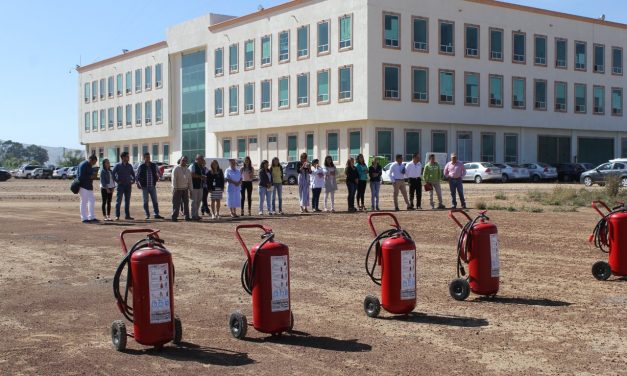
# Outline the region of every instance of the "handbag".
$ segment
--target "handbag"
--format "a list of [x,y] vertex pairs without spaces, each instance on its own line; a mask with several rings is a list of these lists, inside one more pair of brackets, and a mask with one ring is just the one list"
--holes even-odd
[[71,182],[70,187],[70,191],[75,194],[78,194],[80,189],[80,183],[78,179],[75,179]]
[[426,183],[424,186],[424,190],[427,192],[432,191],[433,189],[433,185],[430,183]]

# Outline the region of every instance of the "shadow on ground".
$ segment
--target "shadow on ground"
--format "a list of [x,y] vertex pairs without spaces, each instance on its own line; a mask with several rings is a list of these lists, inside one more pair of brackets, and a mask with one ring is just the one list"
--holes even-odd
[[426,324],[443,325],[461,327],[480,327],[489,325],[489,323],[486,319],[458,316],[431,315],[417,312],[412,312],[406,315],[389,316],[379,317],[379,319],[386,320],[392,320]]
[[177,361],[194,362],[205,364],[224,366],[242,366],[255,363],[254,360],[248,357],[247,353],[243,353],[211,347],[204,347],[191,343],[183,342],[177,346],[168,346],[161,349],[149,349],[141,350],[127,349],[125,352],[132,355],[151,355]]
[[474,299],[473,302],[486,303],[514,304],[521,305],[537,306],[558,307],[569,306],[572,304],[564,301],[545,299],[522,298],[520,297],[501,297],[498,296],[494,297],[479,297]]
[[357,339],[343,340],[327,337],[314,336],[306,332],[292,331],[280,336],[273,336],[262,338],[247,338],[244,340],[251,342],[264,343],[279,343],[285,345],[313,348],[331,351],[348,352],[364,352],[371,351],[372,346],[364,343],[359,343]]

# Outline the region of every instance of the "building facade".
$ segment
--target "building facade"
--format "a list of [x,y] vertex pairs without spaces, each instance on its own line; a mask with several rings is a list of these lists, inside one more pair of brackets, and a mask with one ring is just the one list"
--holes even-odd
[[[174,160],[183,154],[203,153],[208,156],[242,158],[249,154],[256,163],[277,156],[282,160],[295,160],[302,151],[318,158],[331,155],[338,164],[357,154],[386,156],[433,152],[456,152],[463,161],[533,162],[600,162],[616,157],[627,157],[627,124],[623,115],[625,81],[623,55],[627,33],[626,25],[487,0],[412,1],[408,0],[297,0],[240,17],[209,15],[169,28],[165,42],[79,69],[81,90],[80,137],[88,149],[110,157],[124,149],[159,144],[159,157]],[[116,92],[112,98],[92,100],[87,94],[99,80],[118,79],[120,73],[155,66],[162,63],[162,90],[129,94]],[[161,124],[120,126],[116,117],[110,129],[109,110],[161,100]],[[102,130],[102,109],[108,122]]]

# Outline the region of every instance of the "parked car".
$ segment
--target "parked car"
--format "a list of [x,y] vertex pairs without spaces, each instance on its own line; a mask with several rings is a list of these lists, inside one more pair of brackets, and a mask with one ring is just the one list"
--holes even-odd
[[55,170],[54,171],[52,175],[52,178],[57,179],[67,179],[68,177],[68,170],[71,168],[69,167],[62,167]]
[[71,179],[73,179],[76,177],[77,173],[78,166],[72,166],[74,167],[70,167],[67,172],[67,177]]
[[8,170],[4,169],[0,169],[0,182],[6,181],[10,179],[12,176],[10,172]]
[[485,181],[502,181],[502,173],[500,168],[489,162],[471,162],[469,163],[465,163],[464,166],[466,170],[466,175],[461,179],[464,181],[473,181],[478,184],[479,184]]
[[580,165],[584,172],[587,171],[592,170],[595,166],[593,164],[589,163],[578,163],[578,165]]
[[45,168],[36,168],[32,173],[32,177],[35,179],[50,179],[52,176],[53,171],[51,169]]
[[[391,179],[389,175],[391,166],[397,162],[390,162],[383,167],[381,177],[382,184],[389,183],[391,184]],[[409,162],[403,162],[404,166],[406,167]]]
[[539,182],[545,180],[555,180],[558,176],[556,168],[544,163],[527,163],[525,164],[521,164],[520,166],[528,169],[530,176],[531,181],[535,182]]
[[505,183],[509,181],[518,180],[526,180],[530,178],[529,172],[527,168],[521,167],[517,164],[513,163],[504,163],[502,164],[498,163],[494,163],[495,166],[501,169],[502,182]]
[[583,167],[579,164],[571,163],[561,163],[553,166],[556,168],[558,175],[558,181],[567,182],[575,181],[579,181],[581,174],[585,171]]
[[163,172],[161,175],[161,180],[166,180],[170,181],[172,177],[172,171],[174,167],[175,166],[170,166],[165,168],[164,168]]
[[17,172],[15,176],[16,178],[20,178],[29,179],[33,177],[33,171],[36,169],[41,167],[41,166],[33,164],[25,164],[20,167],[17,171]]
[[609,176],[615,176],[620,178],[622,187],[627,187],[627,161],[623,162],[611,162],[605,163],[591,170],[584,172],[581,176],[580,181],[584,184],[589,187],[596,183],[600,185],[604,185],[606,180]]
[[289,185],[293,185],[297,184],[298,180],[298,176],[297,167],[298,162],[288,162],[286,166],[284,167],[283,172],[284,176],[283,181]]

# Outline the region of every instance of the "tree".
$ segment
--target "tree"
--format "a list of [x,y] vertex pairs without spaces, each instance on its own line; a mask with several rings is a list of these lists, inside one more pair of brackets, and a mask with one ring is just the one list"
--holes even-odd
[[0,143],[0,164],[9,167],[16,167],[24,163],[27,159],[26,150],[21,143],[10,141],[12,140],[7,140]]
[[79,150],[75,150],[73,151],[69,151],[65,152],[63,158],[60,162],[60,166],[63,167],[69,167],[76,166],[85,159],[83,157],[83,152]]
[[39,163],[40,165],[44,165],[49,159],[49,158],[47,150],[39,146],[35,145],[31,145],[27,147],[25,151],[27,156],[30,161],[35,161]]

